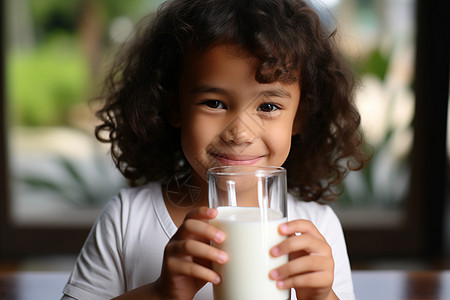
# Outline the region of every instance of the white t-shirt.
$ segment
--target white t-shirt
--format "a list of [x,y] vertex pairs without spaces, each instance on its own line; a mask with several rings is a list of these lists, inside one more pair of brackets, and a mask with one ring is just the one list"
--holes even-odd
[[[80,253],[73,271],[63,291],[65,295],[62,299],[110,299],[143,285],[153,282],[159,277],[162,264],[164,248],[177,229],[168,212],[164,202],[160,183],[150,183],[144,186],[121,190],[118,196],[110,201],[99,216],[88,237]],[[335,266],[335,274],[333,286],[334,291],[340,299],[354,299],[353,287],[349,262],[344,238],[340,223],[337,217],[330,207],[312,202],[303,202],[289,195],[288,200],[288,220],[305,219],[312,221],[328,242],[332,249]],[[209,282],[195,296],[195,300],[212,300],[212,286]]]

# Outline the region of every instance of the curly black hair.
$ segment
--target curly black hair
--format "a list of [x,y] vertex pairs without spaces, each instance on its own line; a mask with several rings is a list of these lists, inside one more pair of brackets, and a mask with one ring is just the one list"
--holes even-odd
[[169,0],[161,5],[157,13],[144,19],[134,37],[119,53],[105,82],[104,93],[101,98],[106,102],[96,115],[103,121],[96,129],[95,134],[100,141],[111,143],[111,154],[116,165],[133,186],[150,181],[167,180],[189,166],[184,158],[180,142],[180,129],[170,125],[169,112],[175,105],[170,101],[177,92],[185,57],[190,50],[205,51],[216,45],[223,43],[233,44],[250,52],[260,62],[254,79],[261,83],[270,83],[274,82],[291,83],[298,81],[301,87],[301,99],[297,114],[298,134],[293,136],[290,153],[284,166],[287,170],[289,187],[297,192],[306,200],[310,201],[335,199],[338,193],[337,188],[349,170],[360,170],[371,157],[367,152],[360,125],[360,116],[354,104],[355,80],[350,68],[339,52],[336,43],[336,32],[329,32],[322,24],[317,14],[304,0]]

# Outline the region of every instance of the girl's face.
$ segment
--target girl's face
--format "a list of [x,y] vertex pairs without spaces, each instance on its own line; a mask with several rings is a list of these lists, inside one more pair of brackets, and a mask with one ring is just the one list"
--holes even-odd
[[194,52],[187,56],[180,82],[179,97],[182,147],[186,158],[196,173],[205,179],[207,169],[221,165],[248,165],[281,166],[286,159],[289,153],[295,118],[300,99],[300,88],[298,83],[290,84],[283,84],[278,82],[267,84],[258,83],[255,79],[255,75],[258,61],[249,54],[232,45],[220,45],[200,54]]

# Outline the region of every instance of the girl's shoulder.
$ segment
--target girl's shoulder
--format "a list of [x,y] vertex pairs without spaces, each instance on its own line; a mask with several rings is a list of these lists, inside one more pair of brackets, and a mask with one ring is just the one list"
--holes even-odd
[[288,194],[288,220],[303,219],[309,220],[312,222],[318,227],[329,226],[334,226],[340,223],[338,218],[332,208],[327,204],[322,204],[317,202],[311,201],[305,201],[298,197]]
[[176,228],[165,206],[161,183],[157,182],[152,182],[138,187],[123,188],[119,192],[107,205],[99,218],[100,222],[113,224],[112,227],[117,227],[117,231],[124,237],[130,233],[135,234],[143,231],[156,231],[160,232],[164,235],[170,236],[175,233]]
[[151,182],[144,185],[139,186],[135,187],[131,187],[123,188],[120,190],[115,198],[116,201],[121,202],[121,205],[142,205],[149,204],[155,201],[159,201],[163,199],[161,185],[161,183],[157,182]]
[[107,214],[114,218],[120,217],[122,220],[126,222],[130,215],[135,218],[141,215],[144,217],[151,212],[155,212],[161,205],[164,205],[161,184],[157,182],[152,182],[141,186],[135,187],[122,188],[115,197],[108,202],[103,211],[102,214]]

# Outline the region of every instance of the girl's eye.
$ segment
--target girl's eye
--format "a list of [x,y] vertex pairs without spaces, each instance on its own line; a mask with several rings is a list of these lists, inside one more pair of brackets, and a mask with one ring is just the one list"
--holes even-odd
[[218,100],[208,100],[204,101],[200,104],[203,104],[211,108],[218,109],[224,109],[225,107],[224,103]]
[[281,108],[275,104],[271,103],[264,103],[260,105],[257,110],[259,111],[266,112],[272,112]]

